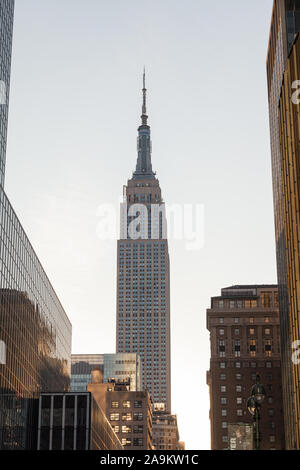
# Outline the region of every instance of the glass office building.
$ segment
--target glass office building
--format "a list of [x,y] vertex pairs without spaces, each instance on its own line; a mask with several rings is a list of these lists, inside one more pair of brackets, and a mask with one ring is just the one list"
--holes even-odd
[[61,391],[68,390],[70,386],[71,334],[71,324],[13,209],[3,189],[5,168],[11,58],[14,8],[14,0],[1,0],[0,5],[0,341],[1,349],[0,372],[0,449],[25,449],[36,448],[35,431],[36,427],[35,416],[35,405],[41,391]]
[[6,154],[7,129],[9,96],[10,74],[11,64],[12,40],[13,32],[14,7],[14,0],[1,0],[0,5],[0,186],[4,185],[5,166]]
[[91,373],[93,369],[98,368],[103,374],[104,364],[104,354],[72,354],[71,359],[71,392],[86,392],[87,386],[91,381]]
[[72,355],[71,377],[71,392],[84,392],[87,390],[87,386],[91,381],[91,371],[96,368],[102,372],[104,382],[109,382],[109,381],[130,383],[130,391],[138,391],[142,390],[141,385],[141,362],[139,356],[133,353],[119,353],[115,354],[86,354],[76,354]]
[[39,402],[38,435],[37,446],[37,450],[122,450],[123,448],[120,441],[114,432],[111,425],[102,410],[89,392],[83,393],[69,393],[41,394]]
[[0,339],[6,347],[6,364],[0,364],[0,449],[30,447],[31,428],[30,424],[31,400],[38,397],[40,391],[62,391],[69,390],[70,384],[71,335],[72,331],[71,324],[16,215],[4,191],[0,187]]
[[118,353],[116,354],[104,354],[104,382],[108,382],[112,380],[119,382],[130,382],[130,391],[142,391],[141,380],[141,363],[139,355],[135,353]]
[[279,111],[280,99],[282,92],[282,85],[284,74],[288,67],[288,60],[294,40],[300,28],[300,0],[274,0],[271,24],[267,60],[267,70],[270,132],[272,167],[273,195],[274,205],[277,269],[281,336],[281,354],[283,401],[286,443],[287,449],[299,448],[300,444],[299,398],[295,400],[295,380],[292,361],[292,350],[291,346],[295,328],[295,321],[292,317],[289,306],[293,303],[293,293],[289,288],[289,280],[293,275],[294,269],[289,260],[289,240],[294,237],[294,233],[286,222],[286,215],[288,206],[284,206],[284,183],[283,178],[285,170],[280,145],[280,132]]

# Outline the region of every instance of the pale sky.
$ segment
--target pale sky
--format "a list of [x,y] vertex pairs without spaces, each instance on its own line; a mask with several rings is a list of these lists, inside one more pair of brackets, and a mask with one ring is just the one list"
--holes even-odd
[[116,303],[116,240],[102,241],[97,236],[97,210],[101,204],[118,204],[122,191],[135,166],[137,128],[140,122],[142,74],[143,66],[147,68],[148,110],[153,146],[152,164],[158,175],[166,204],[203,204],[205,208],[205,245],[200,251],[187,251],[184,241],[170,241],[172,342],[172,411],[178,415],[180,436],[189,449],[210,449],[209,400],[206,373],[209,367],[209,337],[206,327],[206,310],[210,305],[210,296],[219,295],[221,288],[234,284],[276,283],[275,253],[267,93],[265,64],[272,6],[272,0],[217,0],[213,1],[195,0],[110,0],[16,0],[10,111],[6,179],[6,191],[73,325],[73,353],[115,353]]

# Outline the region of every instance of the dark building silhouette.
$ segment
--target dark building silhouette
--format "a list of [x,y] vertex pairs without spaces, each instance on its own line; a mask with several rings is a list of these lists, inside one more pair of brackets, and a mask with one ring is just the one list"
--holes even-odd
[[269,285],[250,285],[248,286],[234,286],[222,289],[221,296],[211,298],[211,308],[207,310],[207,327],[210,333],[211,356],[210,363],[210,369],[207,375],[207,382],[209,386],[210,396],[211,450],[224,450],[229,448],[229,425],[252,424],[253,420],[247,409],[247,401],[251,393],[251,388],[256,382],[257,373],[266,391],[266,397],[261,408],[260,430],[261,434],[261,450],[267,450],[274,449],[278,450],[285,448],[282,403],[280,340],[280,335],[277,286]]
[[70,450],[74,451],[79,450],[122,450],[123,447],[104,413],[90,393],[86,392],[77,392],[75,393],[65,393],[41,394],[39,401],[38,434],[37,445],[38,450]]

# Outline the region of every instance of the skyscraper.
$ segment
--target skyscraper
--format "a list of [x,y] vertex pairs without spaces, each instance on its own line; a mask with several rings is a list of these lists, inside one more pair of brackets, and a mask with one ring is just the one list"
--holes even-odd
[[148,389],[154,403],[164,403],[167,411],[171,411],[170,356],[170,284],[168,242],[166,236],[166,229],[163,199],[158,179],[152,169],[151,156],[152,148],[146,108],[146,97],[145,76],[144,72],[143,83],[143,99],[141,123],[138,129],[137,149],[138,153],[136,168],[124,191],[124,202],[121,206],[121,235],[117,245],[118,254],[117,261],[117,352],[135,352],[140,355],[142,366],[142,387]]
[[[294,282],[295,274],[299,268],[299,258],[293,252],[292,245],[297,225],[297,218],[293,218],[291,211],[295,200],[287,188],[287,182],[292,176],[293,166],[285,164],[283,154],[280,145],[286,145],[284,125],[289,121],[281,98],[284,75],[288,67],[290,53],[296,36],[300,28],[300,0],[274,0],[267,60],[268,91],[271,141],[272,171],[277,264],[281,339],[282,373],[283,399],[286,445],[288,449],[300,448],[300,413],[299,370],[292,361],[292,344],[295,339],[299,340],[299,311],[296,307],[295,299],[299,296]],[[281,112],[281,123],[278,117]],[[298,142],[294,148],[298,147]]]
[[247,409],[247,400],[250,395],[251,388],[256,381],[256,375],[259,375],[266,391],[266,397],[261,408],[260,433],[262,450],[275,449],[284,449],[284,440],[280,356],[279,318],[277,289],[276,285],[251,285],[247,286],[234,286],[222,289],[221,296],[211,298],[211,308],[207,310],[207,327],[210,333],[211,354],[210,367],[207,377],[210,393],[211,449],[216,450],[229,449],[229,439],[228,432],[229,424],[252,424],[253,419]]
[[0,5],[0,124],[1,122],[0,131],[0,186],[4,185],[5,166],[6,154],[7,128],[9,99],[10,75],[11,64],[12,42],[13,30],[14,8],[14,0],[1,0]]
[[7,196],[3,187],[4,181],[10,72],[14,4],[13,0],[1,0],[0,5],[0,146],[0,337],[2,356],[0,363],[0,449],[17,449],[34,448],[36,444],[34,434],[34,413],[35,401],[41,391],[67,391],[70,385],[71,343],[72,326]]

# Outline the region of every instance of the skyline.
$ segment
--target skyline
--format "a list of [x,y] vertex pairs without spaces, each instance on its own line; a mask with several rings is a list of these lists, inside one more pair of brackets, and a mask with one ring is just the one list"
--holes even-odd
[[[29,56],[33,52],[42,52],[33,39],[38,32],[44,38],[52,38],[53,30],[32,29],[30,36],[25,18],[30,19],[30,7],[35,7],[34,15],[54,14],[56,10],[66,13],[68,1],[59,7],[59,2],[48,2],[45,10],[34,0],[24,6],[17,3],[10,108],[6,188],[20,218],[60,297],[74,328],[73,352],[92,353],[114,352],[115,348],[113,331],[115,327],[115,283],[116,263],[114,242],[100,243],[96,236],[96,210],[101,201],[118,203],[119,189],[134,167],[136,127],[139,121],[140,78],[143,61],[127,74],[122,66],[123,80],[117,80],[113,70],[119,68],[113,63],[104,78],[100,70],[95,68],[97,80],[90,76],[91,87],[83,93],[78,80],[70,89],[68,80],[77,69],[78,64],[74,56],[70,62],[71,73],[65,70],[61,81],[55,77],[45,83],[48,67],[55,63],[62,65],[63,53],[73,49],[65,36],[61,55],[57,44],[48,44],[50,64],[40,55],[38,68]],[[146,63],[147,68],[153,147],[153,164],[164,190],[164,196],[170,203],[179,202],[175,187],[181,182],[187,202],[204,203],[206,208],[206,246],[198,253],[188,253],[180,242],[171,242],[170,252],[171,266],[171,287],[173,410],[178,416],[181,438],[186,441],[188,448],[197,448],[196,442],[203,442],[203,436],[195,438],[195,430],[188,429],[188,405],[180,402],[180,376],[185,381],[202,359],[196,384],[201,383],[202,418],[206,423],[202,433],[209,429],[208,408],[209,397],[205,379],[209,355],[208,334],[205,330],[205,311],[210,299],[225,285],[276,282],[273,217],[268,126],[266,122],[268,99],[258,98],[266,94],[265,67],[260,72],[264,83],[254,81],[261,93],[254,101],[252,93],[244,105],[246,123],[243,127],[233,111],[229,122],[246,135],[247,123],[256,116],[255,129],[262,142],[251,145],[245,155],[253,157],[256,148],[264,160],[254,159],[263,174],[257,174],[245,158],[243,164],[247,170],[239,173],[236,167],[239,161],[238,154],[243,148],[243,139],[235,143],[225,129],[219,131],[227,145],[225,156],[230,159],[230,143],[234,148],[235,154],[227,168],[217,154],[224,146],[212,139],[219,117],[209,112],[211,104],[203,91],[197,95],[196,79],[188,93],[185,87],[179,87],[181,94],[174,95],[181,79],[172,75],[174,82],[161,81],[162,69],[166,78],[171,74],[152,58],[152,67]],[[226,224],[227,201],[236,211],[243,210],[243,201],[252,217],[258,217],[254,228],[251,224],[249,231],[233,224],[233,230],[221,240],[220,227]],[[213,154],[221,168],[220,172],[216,171],[217,165],[202,160],[198,168],[194,152],[200,137],[192,133],[201,130],[193,118],[197,118],[204,127],[200,135],[207,154]],[[199,346],[196,335],[191,343],[185,341],[186,325],[182,323],[182,311],[191,318],[194,329],[200,330],[203,344]],[[253,250],[246,257],[252,275],[241,262],[242,243],[238,243],[241,232]],[[266,23],[255,24],[263,38],[268,36],[271,2],[264,2]],[[63,102],[61,121],[57,123],[57,103],[48,96],[46,83],[52,84],[59,103]],[[214,176],[226,196],[222,201],[213,196],[209,183]],[[219,256],[226,263],[232,265],[218,274],[209,270],[211,259],[216,263]],[[24,174],[32,191],[25,195],[18,187]],[[75,104],[89,115],[89,119],[74,118]],[[187,147],[191,152],[187,167],[183,167],[181,155]],[[204,99],[203,117],[194,110],[195,95],[198,104]],[[255,178],[255,183],[235,181],[236,176],[245,177],[245,173]],[[234,259],[222,252],[229,246],[236,246],[236,253]],[[230,193],[222,177],[223,169],[230,187],[230,182],[237,191]],[[198,301],[198,285],[201,281],[208,284]],[[96,344],[96,328],[91,329],[91,321],[99,327],[99,338],[104,344]],[[184,276],[179,273],[181,267],[184,275],[189,274],[182,292],[178,290]],[[247,226],[248,217],[239,212],[239,224]],[[50,23],[62,35],[64,22]],[[257,264],[266,252],[268,258],[257,273]],[[199,197],[197,183],[195,165],[203,187]],[[28,59],[32,68],[32,74],[25,78],[21,68],[28,70]],[[266,41],[259,46],[260,58],[266,55]],[[97,86],[99,79],[108,96],[107,101]],[[260,121],[255,112],[258,103],[264,112]],[[258,232],[259,221],[266,232],[261,241]],[[169,176],[171,155],[181,170],[172,165],[171,179]],[[252,201],[249,195],[252,187],[260,189]],[[235,12],[246,16],[245,7],[236,7]],[[24,163],[21,150],[29,157],[32,164]],[[82,155],[89,155],[87,167],[81,163]],[[192,360],[187,372],[184,362],[185,356]],[[181,119],[172,115],[177,108],[182,110]],[[82,311],[87,311],[87,326],[81,319]],[[81,56],[90,71],[94,70],[87,58]],[[254,19],[256,10],[261,11],[261,1],[251,12]],[[199,270],[195,263],[202,261],[207,269]],[[75,11],[81,11],[80,2],[73,2]],[[215,213],[221,218],[221,224],[214,224]],[[220,107],[220,113],[225,121],[224,102]],[[191,358],[196,343],[199,348],[195,358]],[[95,14],[99,11],[95,2],[90,2]],[[228,95],[232,99],[230,81],[228,76]],[[101,142],[105,152],[100,165]],[[121,135],[117,142],[114,138],[116,128]],[[262,187],[267,180],[270,184],[267,192]],[[96,21],[92,25],[92,34],[96,34]],[[75,32],[69,24],[71,36],[75,40]],[[104,291],[97,292],[102,279]],[[83,255],[77,253],[78,248],[87,250]],[[205,126],[204,116],[209,116],[210,122]],[[104,296],[103,309],[111,313],[99,311]],[[219,80],[213,77],[213,85],[217,87]],[[44,105],[49,115],[41,115]],[[266,197],[265,206],[261,202],[260,195]],[[240,110],[237,97],[234,110]],[[191,77],[190,70],[180,77]],[[240,201],[236,201],[236,193],[242,194]],[[225,172],[234,167],[233,175]],[[206,169],[206,177],[202,176],[201,169]],[[157,8],[166,15],[165,7]],[[215,97],[211,95],[212,104],[216,105]],[[79,138],[82,125],[84,138]],[[91,300],[87,307],[85,301],[88,296]],[[80,331],[84,331],[84,343],[80,335]],[[57,165],[61,173],[57,180]],[[93,252],[100,254],[93,260]],[[99,283],[92,278],[99,275]],[[45,142],[50,142],[49,148],[45,148]],[[171,70],[175,62],[169,61]],[[211,150],[212,144],[216,145],[216,150]],[[90,225],[84,230],[84,222]],[[96,185],[100,178],[101,188]],[[249,70],[258,68],[253,64]]]

